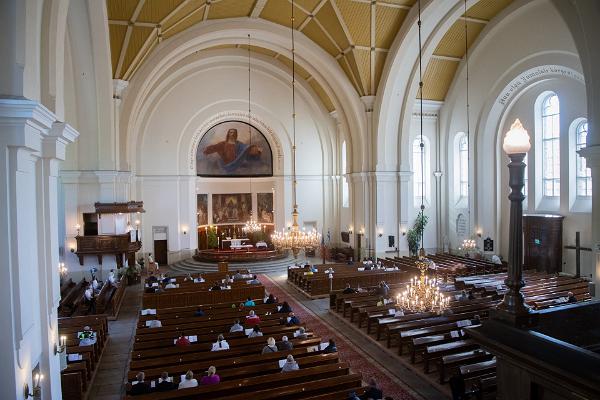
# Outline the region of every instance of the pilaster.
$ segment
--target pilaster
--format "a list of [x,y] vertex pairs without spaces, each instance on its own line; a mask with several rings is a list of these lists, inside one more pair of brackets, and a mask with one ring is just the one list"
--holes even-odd
[[586,165],[591,169],[592,183],[592,213],[591,220],[592,252],[593,256],[591,258],[592,265],[586,266],[582,266],[582,274],[590,276],[590,273],[595,284],[596,296],[600,295],[600,224],[597,222],[600,221],[600,144],[585,147],[579,152],[586,160]]

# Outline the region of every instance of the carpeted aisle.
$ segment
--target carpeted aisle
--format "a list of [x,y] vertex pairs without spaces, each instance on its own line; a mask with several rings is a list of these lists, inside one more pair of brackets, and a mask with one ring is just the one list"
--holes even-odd
[[395,400],[415,400],[420,397],[415,396],[388,374],[388,372],[371,359],[364,353],[358,349],[342,335],[335,331],[319,317],[279,286],[279,284],[267,275],[260,275],[259,279],[265,287],[268,293],[271,293],[278,297],[280,301],[288,301],[294,312],[306,326],[325,341],[331,338],[335,340],[342,361],[348,363],[353,371],[362,374],[363,381],[367,382],[371,377],[375,378],[383,391],[384,396],[390,396]]

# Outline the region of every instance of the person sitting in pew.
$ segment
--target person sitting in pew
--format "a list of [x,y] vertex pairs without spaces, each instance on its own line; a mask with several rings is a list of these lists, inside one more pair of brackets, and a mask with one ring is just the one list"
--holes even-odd
[[295,330],[294,336],[295,338],[303,340],[308,338],[308,335],[307,335],[304,327],[300,327],[296,332]]
[[133,396],[138,395],[150,393],[151,391],[150,385],[146,382],[144,380],[145,376],[144,372],[139,372],[136,376],[137,383],[136,381],[131,387],[129,394]]
[[349,294],[356,293],[356,290],[351,287],[350,283],[347,283],[345,288],[342,293],[345,294]]
[[299,366],[292,355],[291,354],[287,356],[286,361],[283,366],[281,370],[282,373],[292,371],[299,370]]
[[108,276],[107,280],[112,286],[116,286],[117,282],[117,280],[115,274],[114,269],[111,269]]
[[171,279],[167,274],[164,274],[161,278],[163,284],[169,283]]
[[158,279],[154,274],[153,272],[150,272],[150,275],[148,279],[148,283],[150,283],[150,284],[158,281]]
[[299,317],[295,316],[294,312],[290,312],[288,315],[287,319],[286,317],[286,323],[284,323],[288,326],[299,325],[300,323]]
[[236,280],[240,280],[244,279],[244,275],[238,270],[236,270],[236,274],[234,274],[233,279]]
[[218,351],[229,350],[230,347],[228,343],[224,338],[223,334],[219,334],[216,342],[212,344],[211,352],[212,351]]
[[199,386],[197,380],[193,378],[193,372],[190,370],[188,370],[185,375],[185,379],[180,382],[178,388],[179,389],[191,388]]
[[364,400],[371,399],[382,399],[383,397],[383,392],[378,386],[374,378],[370,378],[369,380],[369,384],[364,394],[361,398]]
[[461,293],[457,298],[457,300],[462,302],[463,301],[468,301],[469,297],[466,290],[463,289]]
[[165,371],[161,373],[161,376],[158,380],[155,386],[155,391],[159,392],[163,392],[172,390],[177,389],[178,385],[174,383],[172,377],[169,377],[169,373]]
[[265,300],[265,304],[274,304],[276,303],[276,299],[273,294],[269,294],[268,298]]
[[282,340],[276,343],[277,348],[281,351],[289,351],[293,349],[293,343],[289,341],[287,336],[282,336]]
[[273,353],[279,351],[276,345],[276,342],[274,338],[273,337],[269,337],[267,343],[267,345],[263,347],[261,354],[266,354]]
[[468,293],[468,300],[474,300],[475,298],[475,296],[473,290],[470,290]]
[[471,326],[474,326],[481,325],[481,317],[477,314],[478,315],[474,315],[473,319],[471,319]]
[[194,313],[194,316],[201,317],[205,315],[205,314],[201,307],[198,307]]
[[80,339],[79,346],[90,346],[94,345],[97,341],[96,335],[89,326],[84,326],[83,331],[79,333],[78,338]]
[[177,288],[177,285],[174,283],[170,281],[163,287],[166,289],[172,289]]
[[385,298],[387,298],[390,290],[389,286],[385,281],[381,281],[377,289],[377,294]]
[[259,325],[255,325],[253,329],[249,335],[248,334],[248,338],[258,337],[262,337],[263,335],[263,333]]
[[226,275],[224,279],[224,283],[226,284],[230,284],[234,282],[233,276],[232,278],[230,275]]
[[256,315],[254,310],[250,310],[249,314],[250,315],[246,316],[246,325],[256,325],[260,324],[261,321],[259,316]]
[[240,332],[244,331],[244,327],[240,324],[240,320],[238,318],[231,327],[230,329],[230,333]]
[[217,290],[222,290],[221,286],[220,286],[219,282],[215,281],[214,285],[213,286],[210,290],[212,291]]
[[574,296],[573,292],[569,291],[567,295],[568,299],[568,303],[577,303],[578,301],[576,297]]
[[286,314],[292,311],[291,307],[290,306],[287,301],[284,301],[282,305],[280,306],[278,306],[277,311],[279,313],[286,313]]
[[207,371],[207,375],[206,375],[201,378],[200,385],[211,385],[220,383],[220,376],[216,374],[216,367],[214,366],[210,366]]
[[205,282],[205,279],[200,275],[199,274],[198,278],[194,279],[194,282],[197,283],[201,283]]
[[247,283],[253,285],[257,285],[261,283],[257,278],[257,275],[253,275],[251,280],[247,281]]
[[191,281],[193,281],[193,277],[192,277],[191,273],[188,273],[186,277],[184,278],[184,282]]
[[257,306],[256,305],[254,301],[253,301],[251,297],[248,297],[244,304],[244,306],[251,307]]
[[385,302],[383,297],[380,297],[377,303],[376,304],[377,307],[380,307],[385,305]]
[[338,351],[334,339],[331,339],[330,337],[328,345],[323,350],[323,352],[327,354],[332,353],[334,353]]
[[190,341],[185,337],[183,331],[177,340],[176,339],[175,345],[179,347],[186,347],[191,345]]
[[353,392],[350,392],[347,399],[350,400],[361,400],[359,396],[355,393],[357,392],[351,391]]
[[101,286],[99,282],[96,277],[94,277],[91,284],[92,288],[95,293],[99,293],[100,291]]
[[158,328],[162,327],[162,324],[160,320],[156,319],[148,321],[148,327],[151,328]]

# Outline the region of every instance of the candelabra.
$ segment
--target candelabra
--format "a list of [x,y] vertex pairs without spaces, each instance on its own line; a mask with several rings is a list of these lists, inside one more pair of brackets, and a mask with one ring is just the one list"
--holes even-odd
[[413,312],[436,312],[441,313],[444,309],[448,307],[449,302],[449,298],[442,295],[436,279],[430,279],[426,274],[432,262],[425,257],[424,250],[421,249],[416,265],[420,272],[420,276],[412,278],[405,291],[397,295],[397,302],[399,306],[406,310]]

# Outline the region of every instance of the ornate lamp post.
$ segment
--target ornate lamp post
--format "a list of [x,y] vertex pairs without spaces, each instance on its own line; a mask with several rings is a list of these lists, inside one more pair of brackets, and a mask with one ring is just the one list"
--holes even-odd
[[516,320],[529,315],[530,309],[525,303],[521,289],[526,284],[523,280],[523,239],[522,222],[523,208],[522,203],[525,197],[522,191],[524,184],[524,174],[526,165],[523,161],[531,146],[528,133],[523,127],[518,118],[506,134],[503,143],[503,148],[510,159],[509,167],[509,184],[511,191],[508,197],[510,201],[510,221],[508,271],[508,276],[505,282],[508,288],[503,300],[498,306],[498,310],[503,311],[497,315],[503,319]]

